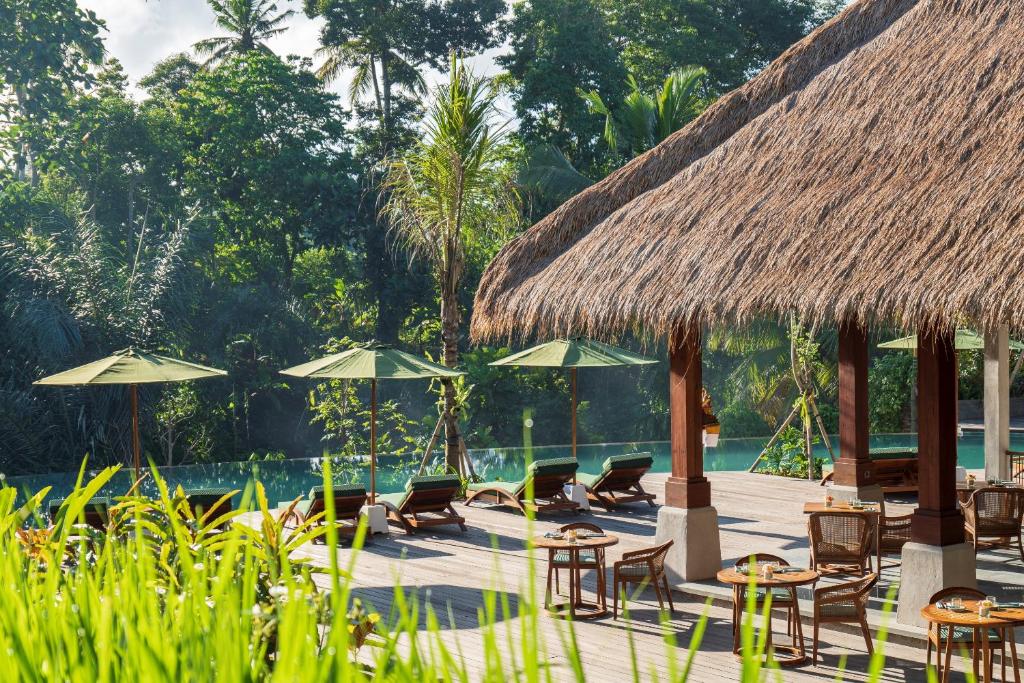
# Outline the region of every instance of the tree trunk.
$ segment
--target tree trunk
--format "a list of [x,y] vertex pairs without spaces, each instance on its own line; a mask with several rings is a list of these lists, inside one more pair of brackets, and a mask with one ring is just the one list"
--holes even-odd
[[[458,361],[458,344],[460,315],[455,287],[442,286],[441,309],[443,363],[449,367],[454,367]],[[446,466],[462,474],[460,454],[460,439],[456,406],[455,386],[453,380],[445,378],[442,382],[443,390],[445,438],[445,456]]]

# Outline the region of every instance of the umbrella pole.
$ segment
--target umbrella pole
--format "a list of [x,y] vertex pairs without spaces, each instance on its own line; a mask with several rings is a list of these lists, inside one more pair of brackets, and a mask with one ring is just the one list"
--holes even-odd
[[141,449],[139,427],[138,394],[138,384],[130,384],[130,395],[132,414],[132,438],[135,478],[137,482],[141,475]]
[[375,504],[376,487],[375,482],[376,450],[376,434],[377,404],[376,379],[371,379],[371,410],[370,433],[370,452],[371,456],[370,471],[370,485],[371,487],[370,500],[371,505]]
[[[577,368],[573,367],[570,371],[571,377],[571,390],[572,394],[571,403],[572,420],[571,425],[571,441],[572,455],[573,459],[577,459]],[[576,478],[574,473],[573,480],[574,485],[576,482]]]

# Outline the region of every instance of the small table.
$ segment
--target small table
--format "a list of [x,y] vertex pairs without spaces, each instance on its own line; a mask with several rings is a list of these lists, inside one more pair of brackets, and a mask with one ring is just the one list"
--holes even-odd
[[[752,589],[763,588],[768,592],[773,588],[793,588],[794,609],[799,616],[799,608],[795,588],[799,586],[815,583],[820,577],[819,572],[809,569],[790,568],[783,572],[776,571],[771,579],[765,579],[759,572],[752,576],[733,568],[719,570],[717,577],[718,581],[733,586],[733,651],[735,655],[740,656],[739,635],[744,606],[743,602],[743,589],[748,587]],[[792,666],[801,664],[807,660],[800,618],[796,618],[794,627],[798,646],[774,646],[772,642],[771,629],[769,619],[769,631],[766,638],[769,658],[772,650],[788,652],[789,656],[782,659],[775,658],[776,663],[783,666]]]
[[862,508],[854,508],[845,502],[835,502],[832,507],[826,507],[823,502],[805,502],[803,511],[805,515],[822,512],[857,514],[868,518],[869,525],[873,526],[873,532],[875,544],[875,552],[877,560],[877,571],[881,575],[882,560],[879,525],[881,514],[881,505],[877,503],[868,503]]
[[[940,609],[936,604],[930,604],[920,610],[922,617],[930,623],[946,627],[945,661],[942,670],[942,683],[948,680],[954,641],[954,628],[958,626],[964,628],[972,628],[974,635],[974,642],[981,641],[983,679],[984,683],[990,683],[992,679],[992,667],[990,645],[988,637],[978,637],[990,628],[1003,631],[1005,641],[1009,642],[1015,682],[1020,683],[1020,676],[1015,641],[1011,634],[1007,634],[1006,630],[1024,624],[1024,608],[996,607],[991,610],[989,617],[983,619],[978,616],[978,600],[963,600],[964,611],[955,611],[948,609]],[[974,648],[973,659],[975,678],[978,674],[978,650]],[[938,654],[942,656],[941,641]]]
[[[598,550],[615,545],[620,541],[617,536],[606,534],[602,536],[579,536],[575,544],[571,544],[564,538],[551,538],[538,536],[531,541],[535,547],[549,550],[549,563],[557,551],[566,551],[569,558],[569,598],[566,603],[552,604],[550,590],[546,591],[545,606],[552,615],[577,619],[592,619],[601,617],[607,614],[607,601],[604,589],[604,577],[605,569],[603,561],[603,554]],[[598,577],[599,594],[593,603],[583,602],[582,593],[580,550],[591,549],[599,560]]]

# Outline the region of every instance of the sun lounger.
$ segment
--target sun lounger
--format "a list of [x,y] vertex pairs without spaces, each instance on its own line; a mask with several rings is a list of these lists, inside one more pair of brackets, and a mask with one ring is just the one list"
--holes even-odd
[[185,490],[185,499],[194,517],[198,520],[205,516],[208,521],[213,521],[232,512],[232,503],[231,498],[232,490],[227,488],[204,488],[200,489]]
[[[98,530],[102,531],[106,530],[109,517],[110,500],[106,497],[94,497],[87,502],[83,508],[82,515],[86,524]],[[51,525],[55,523],[59,511],[66,499],[56,499],[50,501],[48,508],[48,512]]]
[[[338,486],[332,488],[335,518],[340,533],[354,535],[358,527],[360,512],[367,501],[366,489],[362,486]],[[309,492],[306,499],[297,504],[294,511],[298,525],[318,514],[325,512],[325,490],[323,486],[315,486]],[[319,524],[326,524],[326,517],[320,517]]]
[[645,491],[642,487],[640,481],[653,465],[653,457],[648,453],[636,453],[609,457],[604,462],[599,474],[578,473],[576,477],[578,483],[585,487],[589,499],[607,509],[626,503],[645,501],[654,508],[656,496]]
[[[538,512],[546,512],[562,510],[571,510],[578,513],[580,507],[566,496],[563,488],[565,484],[570,483],[578,467],[577,461],[571,457],[535,461],[529,466],[526,478],[519,481],[505,482],[497,481],[469,484],[465,505],[469,505],[475,500],[514,507],[525,513],[528,508]],[[533,482],[533,499],[527,499],[527,484]]]
[[404,491],[390,494],[378,494],[375,501],[387,509],[389,521],[401,525],[407,533],[411,534],[421,528],[457,524],[464,532],[466,528],[464,518],[457,514],[452,505],[452,501],[459,491],[461,482],[457,475],[433,475],[431,476],[414,476],[408,481]]

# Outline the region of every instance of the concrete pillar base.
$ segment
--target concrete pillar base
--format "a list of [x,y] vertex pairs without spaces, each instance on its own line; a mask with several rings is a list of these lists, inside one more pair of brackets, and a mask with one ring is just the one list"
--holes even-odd
[[670,540],[675,541],[666,558],[666,571],[670,584],[678,586],[683,583],[714,578],[721,567],[721,551],[717,511],[711,506],[696,508],[682,508],[663,506],[659,509],[656,532],[656,544],[661,544]]
[[931,596],[944,588],[955,586],[977,588],[976,563],[974,548],[968,543],[939,546],[910,542],[903,547],[901,560],[902,564],[898,601],[897,622],[925,628],[927,624],[920,614],[920,610],[927,605]]
[[860,486],[852,486],[832,485],[827,487],[836,501],[849,501],[855,499],[867,502],[884,502],[884,494],[880,485],[874,484]]

